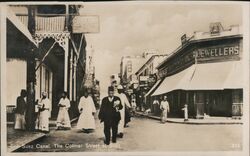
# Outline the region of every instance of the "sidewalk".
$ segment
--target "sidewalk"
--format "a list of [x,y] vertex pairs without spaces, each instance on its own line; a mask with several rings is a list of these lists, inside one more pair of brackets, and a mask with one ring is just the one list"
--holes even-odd
[[[12,152],[20,148],[25,145],[43,138],[47,136],[45,135],[47,134],[40,132],[24,131],[16,130],[12,127],[14,127],[14,123],[10,122],[7,125],[7,150],[8,152]],[[50,133],[56,129],[56,121],[54,120],[50,120],[49,126],[50,128]],[[71,123],[78,119],[76,118],[75,118],[71,120]]]
[[[227,117],[208,117],[210,118],[200,119],[189,119],[188,121],[184,121],[184,119],[182,118],[169,118],[168,117],[167,122],[171,123],[188,124],[198,124],[200,125],[205,124],[203,125],[212,124],[243,124],[243,121],[239,119],[234,119]],[[146,117],[157,120],[160,120],[160,117],[149,114],[148,115],[142,112],[136,112],[136,114],[141,116]]]

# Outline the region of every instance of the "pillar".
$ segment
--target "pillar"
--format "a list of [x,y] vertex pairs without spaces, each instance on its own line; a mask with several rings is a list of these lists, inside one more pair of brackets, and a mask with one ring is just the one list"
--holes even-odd
[[69,79],[69,84],[70,82],[69,87],[69,98],[71,102],[73,98],[72,99],[73,93],[73,87],[72,89],[73,85],[72,82],[73,84],[73,70],[72,72],[73,68],[73,49],[70,49],[70,70],[69,74],[70,72]]
[[[1,62],[0,60],[1,73],[0,71],[1,79],[0,78],[1,83],[0,85],[2,88],[6,88],[6,68],[2,68],[5,67],[6,67],[6,63],[7,47],[6,40],[7,42],[7,26],[6,28],[7,22],[6,14],[7,12],[6,5],[2,4],[0,7],[0,31],[0,46],[1,50],[0,57]],[[5,89],[1,89],[0,94],[1,105],[0,110],[1,115],[0,116],[0,122],[2,118],[5,118],[6,114],[7,114],[5,108],[6,110],[6,106],[7,102],[6,103],[7,99],[2,97],[6,97],[6,92],[2,90],[4,90]],[[2,124],[2,126],[0,130],[0,133],[4,132],[5,134],[6,132],[6,130],[4,124]],[[0,137],[1,141],[2,139],[4,135],[1,135]],[[2,132],[2,128],[4,128],[3,130]]]
[[73,89],[74,87],[73,96],[73,100],[76,101],[77,100],[76,97],[76,71],[77,61],[76,63],[77,59],[75,55],[74,60],[74,62],[73,67],[74,65],[73,72],[74,70],[73,74],[74,73],[73,79],[74,77],[73,84]]
[[[27,101],[26,120],[26,129],[30,131],[33,131],[35,128],[35,117],[34,119],[35,113],[35,87],[36,75],[35,70],[36,66],[35,55],[35,51],[34,47],[31,42],[28,46],[28,48],[27,55],[28,53],[27,60]],[[35,31],[35,8],[31,6],[29,6],[28,11],[28,28],[31,34],[34,35]]]
[[68,78],[68,58],[69,48],[68,43],[69,39],[67,38],[65,38],[65,45],[64,52],[65,50],[64,57],[65,57],[64,60],[64,91],[67,91],[67,84],[68,80],[67,82]]

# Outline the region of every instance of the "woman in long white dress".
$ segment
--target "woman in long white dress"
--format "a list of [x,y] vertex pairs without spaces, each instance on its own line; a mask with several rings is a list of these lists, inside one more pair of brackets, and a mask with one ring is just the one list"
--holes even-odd
[[89,91],[87,91],[83,94],[85,95],[81,97],[78,108],[80,113],[81,113],[77,124],[77,129],[83,130],[84,132],[88,133],[96,128],[95,123],[94,114],[96,113],[96,109],[92,98],[93,97],[89,96]]
[[57,120],[57,128],[58,130],[62,129],[66,130],[67,129],[71,129],[71,127],[69,115],[68,110],[70,107],[70,102],[68,98],[67,99],[67,94],[65,91],[62,95],[62,97],[59,102],[58,104],[59,106],[59,110]]

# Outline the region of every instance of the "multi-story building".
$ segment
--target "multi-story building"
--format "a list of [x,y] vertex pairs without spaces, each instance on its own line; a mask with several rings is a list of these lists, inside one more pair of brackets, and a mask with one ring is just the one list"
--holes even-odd
[[121,84],[126,88],[131,87],[135,89],[136,87],[137,89],[138,83],[139,82],[135,73],[139,70],[138,69],[155,53],[148,52],[144,52],[143,55],[131,56],[123,56],[121,60],[120,68],[120,72]]
[[158,72],[156,67],[165,59],[166,59],[167,55],[164,55],[154,54],[147,60],[135,74],[137,78],[139,81],[138,92],[139,90],[140,95],[142,98],[140,103],[144,103],[145,105],[145,107],[149,107],[150,102],[151,104],[150,98],[147,98],[147,96],[151,95],[148,93],[150,93],[149,91],[157,81],[159,79],[158,76]]
[[85,51],[86,41],[83,33],[74,33],[72,22],[75,17],[79,15],[79,5],[11,5],[6,7],[8,11],[9,17],[7,17],[7,65],[7,96],[7,106],[16,106],[16,97],[19,96],[21,89],[27,89],[28,93],[27,99],[28,107],[27,113],[29,129],[34,128],[34,108],[36,99],[40,98],[43,91],[47,91],[49,99],[52,101],[52,108],[51,117],[54,118],[57,116],[58,108],[58,103],[62,92],[66,91],[71,102],[70,117],[73,117],[77,115],[77,100],[79,100],[82,90],[81,86],[85,71],[85,66],[84,62],[85,58]]
[[181,39],[183,44],[178,48],[157,67],[162,81],[158,88],[152,93],[152,96],[157,98],[167,94],[170,105],[170,115],[174,116],[183,117],[183,113],[182,109],[186,103],[187,104],[190,117],[199,118],[203,118],[211,116],[216,116],[231,117],[242,116],[244,79],[242,62],[243,50],[243,39],[241,27],[237,26],[232,26],[228,29],[224,29],[220,23],[211,23],[209,32],[195,32],[192,37],[188,38],[184,35]]

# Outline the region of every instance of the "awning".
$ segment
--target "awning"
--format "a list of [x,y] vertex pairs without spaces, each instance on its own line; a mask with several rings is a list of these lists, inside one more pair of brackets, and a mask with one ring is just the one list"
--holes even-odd
[[202,64],[197,64],[195,68],[194,76],[193,76],[191,81],[187,88],[187,90],[222,90],[228,88],[242,88],[241,85],[242,81],[238,78],[242,76],[243,78],[241,69],[240,61],[229,61],[227,62],[210,63]]
[[203,64],[195,64],[188,68],[174,75],[165,78],[158,88],[155,91],[151,96],[155,96],[163,94],[170,92],[174,90],[213,90],[234,89],[238,89],[243,88],[244,83],[243,80],[243,69],[242,62],[240,61],[230,61],[226,62],[209,63]]
[[227,89],[242,89],[244,86],[244,77],[246,77],[242,74],[244,73],[243,70],[243,65],[241,61],[234,61],[233,66],[232,64],[231,70],[228,76],[226,81],[224,83],[224,88]]
[[37,47],[37,44],[31,35],[31,34],[28,29],[16,16],[11,10],[8,6],[7,11],[8,9],[7,14],[8,15],[6,15],[10,22],[21,32],[23,33],[21,34],[24,34],[27,38],[28,39]]
[[170,92],[174,90],[179,90],[177,89],[183,90],[187,89],[188,85],[191,80],[191,78],[193,74],[194,70],[194,66],[192,66],[176,74],[165,78],[161,84],[155,91],[152,95],[153,96],[159,95]]
[[153,89],[154,91],[159,85],[162,80],[158,80],[154,85],[145,95],[146,98],[152,91],[153,93]]

